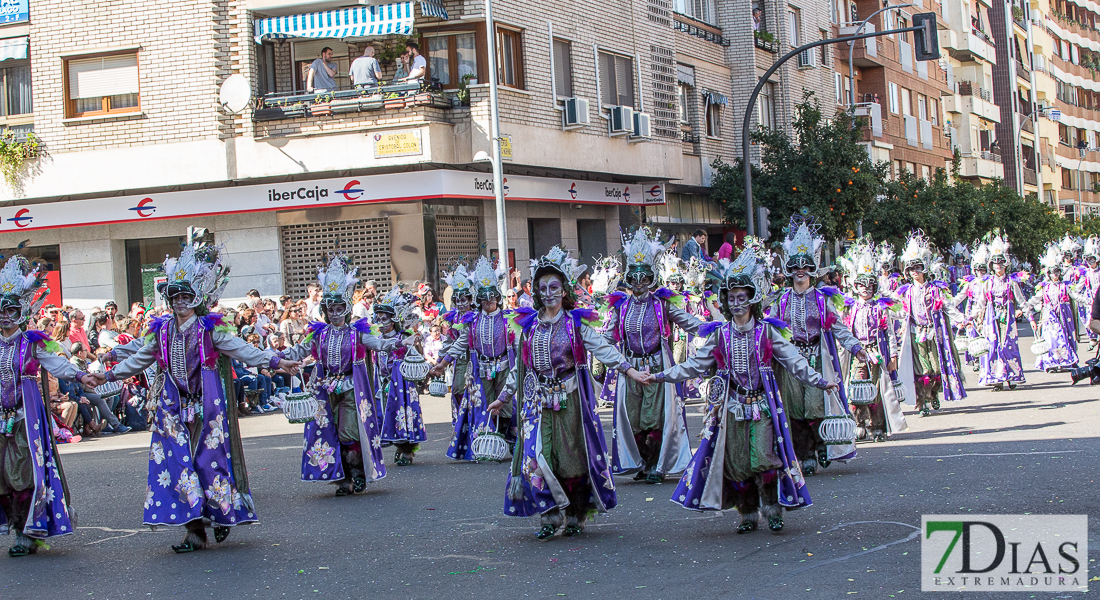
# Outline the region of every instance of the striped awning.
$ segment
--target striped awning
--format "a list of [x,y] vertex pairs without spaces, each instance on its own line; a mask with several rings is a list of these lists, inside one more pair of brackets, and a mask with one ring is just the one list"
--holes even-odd
[[0,39],[0,61],[12,59],[26,59],[28,56],[28,36],[21,36],[16,38]]
[[[408,35],[412,31],[414,20],[414,9],[412,1],[356,7],[319,12],[266,18],[254,20],[254,36],[257,43],[265,39],[306,38],[333,38],[376,37],[390,35]],[[422,15],[447,19],[447,12],[437,0],[420,0]]]

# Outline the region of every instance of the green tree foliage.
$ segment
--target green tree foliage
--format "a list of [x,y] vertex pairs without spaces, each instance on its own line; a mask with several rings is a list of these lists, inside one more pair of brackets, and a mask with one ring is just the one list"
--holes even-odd
[[[793,126],[795,138],[790,138],[784,130],[761,128],[751,134],[752,141],[763,149],[761,165],[753,170],[753,195],[756,206],[766,206],[771,212],[771,239],[780,237],[790,215],[804,207],[822,224],[821,232],[827,239],[846,238],[850,231],[855,231],[864,213],[880,192],[887,170],[886,163],[875,164],[869,158],[866,150],[861,144],[863,133],[860,123],[844,111],[839,111],[831,121],[825,119],[818,105],[809,92],[797,107]],[[745,219],[745,206],[742,162],[738,158],[732,166],[716,160],[714,166],[717,172],[710,197],[723,205],[729,222],[742,227]]]

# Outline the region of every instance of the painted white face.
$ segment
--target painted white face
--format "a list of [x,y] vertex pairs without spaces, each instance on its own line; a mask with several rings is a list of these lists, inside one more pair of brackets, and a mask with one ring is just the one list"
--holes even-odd
[[542,276],[538,281],[538,291],[542,304],[548,308],[555,308],[560,305],[565,292],[562,280],[560,276],[555,274],[548,274]]
[[0,329],[6,330],[10,330],[18,327],[18,322],[20,314],[20,309],[13,307],[0,311]]
[[189,318],[194,312],[194,308],[190,306],[194,301],[194,296],[190,294],[180,294],[170,299],[170,305],[173,312],[177,317]]
[[810,268],[800,267],[792,270],[791,275],[793,280],[797,283],[804,283],[810,281],[810,274],[811,270]]
[[1089,267],[1094,268],[1097,266],[1098,262],[1097,258],[1092,256],[1088,256],[1086,260]]
[[872,286],[866,285],[862,283],[856,283],[855,286],[856,291],[860,298],[864,300],[869,300],[873,297],[874,293],[874,289]]
[[1005,274],[1006,270],[1006,265],[1002,262],[994,262],[993,267],[994,271],[997,276],[1001,276]]
[[374,321],[379,327],[383,333],[388,333],[393,330],[394,324],[391,315],[385,312],[376,312],[375,315]]
[[673,291],[679,292],[683,290],[684,286],[683,282],[677,279],[672,279],[674,280],[669,281],[669,288]]
[[1062,277],[1062,273],[1060,269],[1052,269],[1048,275],[1050,281],[1055,282],[1061,281]]
[[751,307],[750,299],[754,296],[754,291],[750,288],[734,288],[729,291],[727,301],[730,312],[735,317],[742,317],[750,311]]
[[346,304],[342,303],[338,303],[336,304],[323,304],[322,307],[331,324],[337,326],[343,325],[346,319]]
[[472,297],[469,295],[463,295],[455,297],[454,303],[456,310],[459,312],[463,312],[467,311],[471,308],[472,302]]

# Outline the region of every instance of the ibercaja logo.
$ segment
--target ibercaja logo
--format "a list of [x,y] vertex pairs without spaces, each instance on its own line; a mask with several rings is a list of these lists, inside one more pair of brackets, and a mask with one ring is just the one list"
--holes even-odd
[[974,592],[979,591],[1043,591],[1088,592],[1087,515],[964,515],[922,515],[921,549],[922,591]]

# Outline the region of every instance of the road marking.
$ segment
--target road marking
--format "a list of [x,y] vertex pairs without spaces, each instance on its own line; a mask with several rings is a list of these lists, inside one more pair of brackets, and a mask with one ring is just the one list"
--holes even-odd
[[1026,452],[1004,453],[978,453],[966,454],[944,455],[908,455],[904,458],[949,458],[979,456],[1008,456],[1031,455],[1043,455],[1054,454],[1077,453],[1081,450],[1063,450],[1061,451],[1040,451]]
[[790,572],[784,576],[795,575],[827,565],[847,560],[882,550],[895,545],[906,543],[918,538],[920,535],[920,528],[906,523],[887,521],[860,521],[839,524],[829,529],[821,531],[827,533],[852,525],[865,524],[892,524],[907,527],[914,529],[912,533],[905,538],[892,541],[875,547],[870,549],[835,558]]

